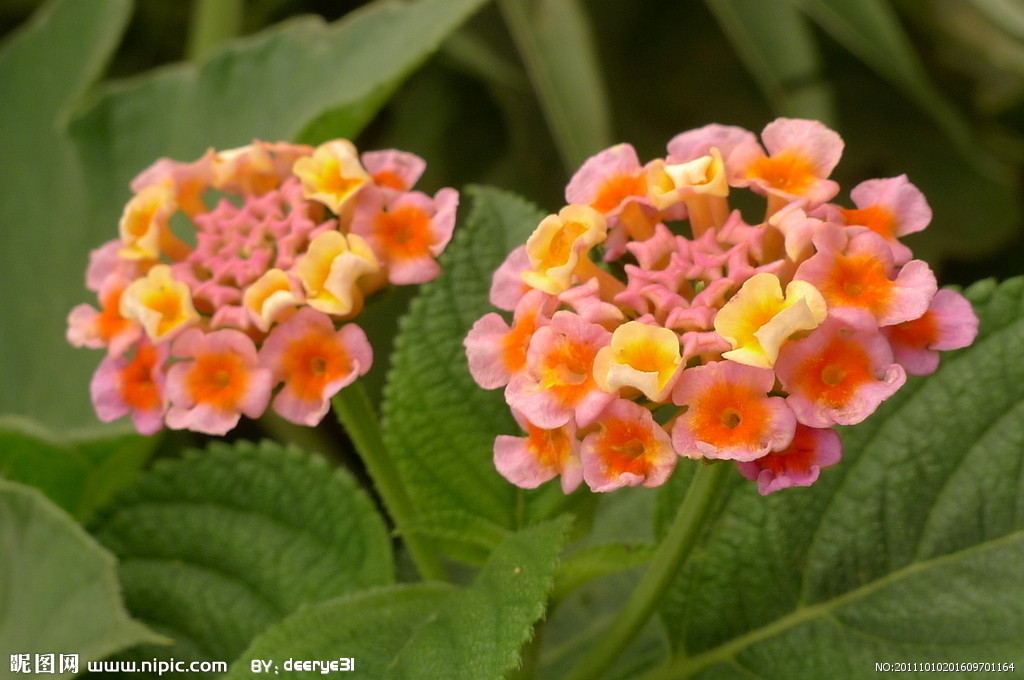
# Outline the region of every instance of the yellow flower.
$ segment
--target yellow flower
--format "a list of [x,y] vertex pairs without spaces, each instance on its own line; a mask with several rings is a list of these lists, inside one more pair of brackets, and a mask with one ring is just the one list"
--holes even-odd
[[301,180],[305,198],[317,201],[328,207],[336,214],[341,214],[343,207],[371,178],[361,163],[355,146],[347,140],[337,139],[326,143],[317,148],[311,156],[299,158],[294,164],[293,172]]
[[319,234],[310,244],[306,255],[296,264],[296,272],[307,294],[307,304],[315,309],[329,314],[348,317],[357,314],[362,308],[365,290],[360,279],[380,272],[379,263],[366,241],[356,234],[345,235],[337,231],[326,231]]
[[623,387],[637,388],[651,401],[663,401],[671,388],[681,363],[679,338],[671,329],[634,321],[630,321],[616,328],[611,337],[610,345],[603,347],[595,356],[593,374],[600,389],[611,392]]
[[826,316],[826,303],[821,293],[812,285],[804,281],[793,281],[788,285],[784,297],[778,276],[770,273],[759,273],[747,280],[736,294],[717,314],[714,323],[715,329],[734,349],[723,353],[723,357],[739,363],[762,368],[774,367],[781,345],[795,333],[812,330],[822,323]]
[[593,270],[598,268],[589,259],[588,254],[591,248],[605,240],[607,233],[606,219],[593,208],[583,205],[568,205],[556,215],[550,215],[541,222],[526,242],[526,251],[532,268],[522,273],[522,280],[532,287],[553,295],[563,292],[572,286],[574,273],[588,278],[594,274]]
[[275,268],[267,271],[247,288],[243,296],[243,305],[248,309],[255,324],[262,332],[267,332],[273,322],[278,320],[287,311],[293,309],[302,302],[301,294],[297,291],[287,273],[280,269]]
[[149,338],[155,343],[166,341],[179,330],[198,321],[199,316],[193,305],[190,290],[186,283],[175,279],[169,266],[165,264],[158,264],[149,269],[147,274],[129,284],[121,296],[119,307],[120,314],[125,318],[137,321],[144,329]]
[[174,187],[169,183],[158,183],[145,187],[126,204],[119,223],[119,234],[122,245],[119,255],[127,260],[151,260],[158,259],[162,253],[167,253],[173,260],[181,259],[187,253],[188,247],[170,232],[170,219],[177,209]]

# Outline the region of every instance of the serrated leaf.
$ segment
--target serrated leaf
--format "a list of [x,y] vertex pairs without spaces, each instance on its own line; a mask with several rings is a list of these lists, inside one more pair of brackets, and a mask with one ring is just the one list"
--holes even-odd
[[393,680],[405,679],[414,680],[500,680],[517,662],[519,649],[529,639],[533,625],[544,612],[546,598],[552,587],[554,569],[569,525],[568,517],[535,525],[511,535],[496,547],[484,567],[470,586],[451,595],[433,618],[416,630],[384,677]]
[[810,489],[794,489],[761,499],[748,483],[738,484],[675,585],[661,613],[677,648],[686,649],[687,656],[644,677],[728,678],[742,668],[763,677],[818,678],[826,667],[831,678],[860,678],[874,671],[874,662],[987,660],[1024,663],[1024,583],[1019,566],[1024,558],[1024,500],[1021,460],[1024,440],[1024,278],[998,285],[979,283],[967,292],[981,319],[981,333],[972,347],[947,355],[936,374],[912,381],[864,424],[844,430],[845,458]]
[[492,463],[492,446],[495,433],[516,430],[501,392],[485,392],[476,385],[468,371],[462,341],[475,320],[492,309],[488,301],[491,274],[515,246],[521,244],[543,216],[538,209],[512,194],[479,186],[468,191],[473,200],[472,213],[441,258],[442,275],[422,287],[400,327],[382,409],[384,440],[394,456],[414,506],[423,515],[448,512],[472,515],[506,528],[515,527],[516,489],[496,473]]
[[454,511],[444,511],[420,515],[411,522],[406,522],[402,528],[402,535],[416,534],[424,536],[429,540],[441,539],[464,547],[456,553],[472,564],[482,564],[493,549],[508,534],[508,530],[477,515]]
[[191,452],[180,460],[162,462],[136,481],[102,516],[94,532],[121,560],[120,573],[130,611],[178,643],[168,650],[142,649],[135,651],[138,658],[166,657],[228,661],[234,659],[255,635],[300,606],[393,581],[391,546],[385,526],[369,499],[344,470],[332,470],[321,460],[266,442],[262,444],[212,445],[208,450]]
[[[337,661],[340,668],[343,659],[353,659],[357,677],[380,679],[417,628],[423,624],[439,610],[453,590],[450,586],[432,582],[389,586],[362,591],[303,608],[261,634],[233,665],[224,680],[249,680],[257,667],[277,678],[309,678],[324,677],[320,671],[295,671],[284,668],[288,659]],[[259,660],[272,666],[253,665]]]
[[268,673],[285,678],[322,678],[320,670],[288,671],[283,664],[289,659],[328,660],[354,658],[356,673],[373,680],[407,678],[418,680],[499,680],[516,661],[518,650],[528,638],[533,624],[540,617],[553,582],[553,572],[568,526],[568,518],[562,517],[507,536],[495,550],[472,584],[459,590],[436,582],[376,588],[306,607],[261,634],[230,669],[226,679],[252,677],[254,659],[273,662]]
[[[0,270],[4,276],[0,296],[5,318],[0,327],[0,383],[7,387],[0,393],[0,413],[19,413],[53,427],[96,423],[89,401],[87,381],[99,358],[91,352],[73,350],[64,339],[66,313],[82,296],[82,278],[88,249],[96,245],[82,221],[88,210],[85,177],[66,134],[67,121],[83,92],[94,82],[114,49],[130,13],[130,0],[66,0],[48,3],[0,47],[0,203],[0,231],[4,236],[4,246],[0,251]],[[75,386],[69,385],[68,376],[76,377]]]
[[823,78],[821,60],[814,35],[808,22],[802,13],[787,2],[766,3],[761,0],[705,0],[740,57],[769,100],[778,115],[816,119],[833,127],[836,121],[834,95],[828,81]]
[[572,173],[589,156],[612,144],[610,112],[590,24],[583,4],[577,0],[501,0],[499,4],[525,66],[567,170]]
[[[3,586],[3,596],[0,600],[0,658],[6,668],[12,655],[29,654],[31,663],[35,664],[35,654],[78,654],[80,670],[91,660],[96,660],[135,644],[161,641],[160,637],[127,615],[119,592],[115,560],[111,554],[96,543],[78,524],[35,489],[0,479],[0,582]],[[72,673],[60,672],[59,665],[49,677],[70,678]]]

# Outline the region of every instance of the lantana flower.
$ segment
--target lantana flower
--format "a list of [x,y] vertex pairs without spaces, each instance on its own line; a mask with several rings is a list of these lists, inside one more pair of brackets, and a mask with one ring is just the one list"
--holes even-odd
[[512,412],[527,436],[498,435],[494,448],[494,464],[501,474],[523,488],[534,488],[555,477],[560,477],[562,489],[566,493],[571,493],[583,481],[583,470],[580,458],[580,445],[575,424],[571,421],[559,427],[547,429],[536,426],[517,412]]
[[[622,143],[595,154],[573,175],[565,192],[568,205],[542,220],[524,244],[514,248],[491,279],[490,300],[497,309],[475,322],[464,342],[471,375],[483,389],[501,389],[524,435],[500,435],[494,446],[496,469],[515,485],[531,488],[559,476],[565,493],[579,485],[577,454],[585,485],[602,493],[630,485],[658,486],[669,477],[681,457],[719,465],[731,460],[762,494],[813,484],[825,468],[841,460],[842,442],[834,427],[862,422],[913,375],[935,371],[939,351],[970,345],[977,331],[977,318],[964,296],[937,288],[935,274],[899,239],[926,227],[932,215],[923,194],[904,175],[861,182],[842,202],[839,183],[831,177],[845,145],[840,135],[815,120],[777,119],[757,134],[736,126],[713,124],[673,136],[664,156],[643,163],[632,146]],[[751,197],[765,205],[760,222],[747,222]]]
[[693,368],[683,374],[673,396],[673,402],[687,408],[674,423],[672,431],[673,442],[678,453],[691,458],[725,458],[743,461],[754,460],[774,451],[782,450],[791,442],[796,424],[795,415],[783,398],[767,394],[773,389],[775,377],[772,371],[727,361],[720,361]]
[[583,464],[583,476],[590,488],[596,491],[609,491],[625,486],[640,485],[654,487],[663,484],[675,467],[677,458],[668,435],[655,421],[648,410],[630,401],[619,399],[610,404],[595,430],[583,438],[580,453]]
[[305,425],[317,425],[328,410],[330,397],[368,371],[372,363],[372,349],[364,331],[356,324],[347,324],[336,330],[333,321],[328,315],[305,306],[284,322],[277,325],[265,340],[260,351],[261,363],[273,367],[274,383],[283,382],[283,387],[273,400],[273,409],[286,420]]
[[[223,152],[211,149],[191,163],[160,158],[130,183],[133,192],[118,223],[118,236],[91,253],[85,285],[97,294],[97,305],[80,304],[69,312],[67,338],[72,345],[106,350],[89,388],[98,417],[106,422],[129,414],[138,431],[150,435],[164,426],[224,435],[244,417],[258,418],[270,407],[287,420],[315,426],[328,410],[330,397],[370,370],[373,354],[364,332],[355,322],[367,298],[388,284],[421,283],[440,273],[435,260],[450,240],[459,196],[453,189],[441,189],[431,198],[413,188],[426,167],[420,157],[394,149],[361,154],[349,140],[331,140],[317,147],[260,141]],[[365,206],[379,206],[386,218],[374,222],[387,228],[364,230],[355,223],[366,216]]]

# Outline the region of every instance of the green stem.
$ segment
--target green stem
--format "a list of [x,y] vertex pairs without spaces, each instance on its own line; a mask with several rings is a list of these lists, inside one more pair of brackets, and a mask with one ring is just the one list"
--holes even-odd
[[725,463],[715,463],[699,467],[673,522],[655,554],[647,571],[614,622],[570,674],[566,680],[590,680],[601,676],[632,641],[654,611],[667,588],[688,556],[705,521],[713,508],[722,484],[732,466]]
[[363,461],[370,476],[399,533],[402,537],[420,574],[424,579],[446,581],[447,574],[432,546],[419,535],[413,532],[405,533],[404,529],[414,519],[415,511],[394,461],[386,447],[379,425],[379,419],[362,383],[357,381],[338,392],[332,399],[332,404],[338,417]]
[[187,58],[192,61],[199,61],[206,57],[222,42],[241,33],[244,0],[193,0],[191,20],[186,53]]

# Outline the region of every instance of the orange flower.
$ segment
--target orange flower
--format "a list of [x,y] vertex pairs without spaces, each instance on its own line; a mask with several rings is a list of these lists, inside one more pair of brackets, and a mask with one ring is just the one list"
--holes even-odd
[[256,349],[251,339],[240,330],[226,329],[205,334],[194,327],[182,333],[172,345],[172,356],[186,360],[174,363],[168,371],[167,384],[171,406],[166,416],[166,424],[173,429],[189,429],[210,434],[223,435],[236,426],[242,413],[254,419],[263,413],[268,403],[272,384],[271,371],[258,365]]
[[675,403],[686,408],[673,425],[672,440],[677,452],[691,458],[720,458],[748,461],[789,446],[797,419],[781,397],[769,397],[767,393],[773,389],[776,375],[770,370],[748,366],[728,361],[718,361],[686,370],[677,384],[673,397]]
[[865,313],[849,316],[847,321],[831,318],[806,338],[788,343],[781,351],[775,369],[784,389],[789,393],[787,400],[800,422],[813,427],[827,427],[835,424],[848,425],[860,422],[873,412],[881,402],[893,394],[906,380],[905,370],[894,362],[890,347]]
[[265,341],[259,355],[261,364],[272,367],[275,383],[283,381],[285,385],[274,399],[272,406],[277,413],[291,422],[312,426],[318,424],[329,408],[330,398],[340,390],[368,371],[372,363],[372,349],[363,330],[354,324],[347,324],[337,331],[328,315],[306,307],[301,309],[283,323],[275,327]]
[[584,479],[593,491],[602,492],[609,491],[625,486],[641,485],[652,487],[663,483],[674,469],[677,459],[669,436],[662,427],[657,424],[648,410],[630,401],[618,399],[606,409],[598,423],[598,429],[585,437],[582,442],[580,454],[583,464]]

